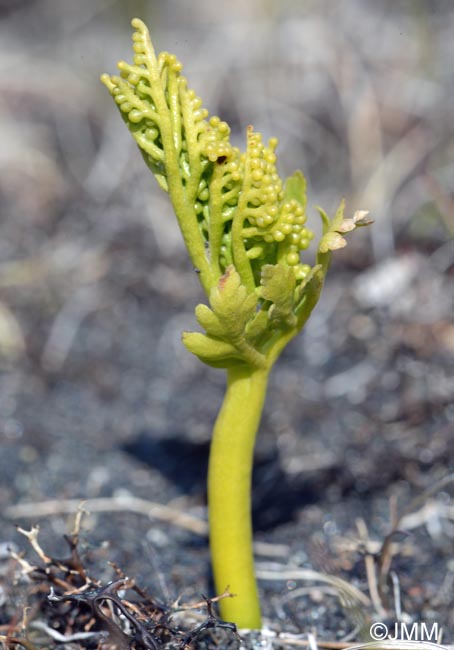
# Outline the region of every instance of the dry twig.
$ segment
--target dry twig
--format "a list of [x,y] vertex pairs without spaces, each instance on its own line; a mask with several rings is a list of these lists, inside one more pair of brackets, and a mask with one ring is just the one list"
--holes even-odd
[[[151,519],[155,519],[176,525],[199,535],[207,536],[208,528],[206,522],[194,516],[165,505],[132,496],[118,496],[116,497],[106,497],[91,499],[84,502],[91,513],[128,511],[147,516]],[[81,499],[72,499],[60,500],[59,499],[33,503],[17,504],[6,509],[6,516],[11,519],[22,518],[41,518],[59,514],[76,513],[80,507]]]

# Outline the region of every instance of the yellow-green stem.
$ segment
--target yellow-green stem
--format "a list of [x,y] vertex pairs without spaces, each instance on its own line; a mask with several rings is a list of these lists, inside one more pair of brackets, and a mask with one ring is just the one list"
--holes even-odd
[[220,603],[221,616],[228,621],[234,621],[240,628],[261,629],[260,607],[254,570],[251,515],[251,480],[255,439],[261,416],[266,392],[269,368],[258,370],[248,366],[227,370],[227,388],[223,404],[215,424],[211,446],[208,479],[208,494],[211,556],[216,590],[221,594],[227,586],[237,597],[223,599]]

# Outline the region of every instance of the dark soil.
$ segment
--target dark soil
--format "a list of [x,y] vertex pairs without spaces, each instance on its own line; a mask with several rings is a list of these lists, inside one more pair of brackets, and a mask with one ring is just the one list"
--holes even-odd
[[[379,274],[380,265],[363,272],[347,263],[334,266],[325,296],[303,335],[291,345],[273,375],[257,448],[254,482],[254,516],[257,542],[268,542],[270,548],[259,548],[259,571],[287,569],[283,579],[260,581],[265,618],[270,628],[302,634],[315,628],[320,639],[339,640],[356,626],[355,614],[316,584],[293,600],[290,595],[302,585],[287,572],[307,568],[343,578],[368,594],[364,560],[368,548],[379,565],[381,543],[391,531],[392,504],[400,514],[420,495],[424,496],[407,514],[417,514],[415,525],[410,519],[406,536],[396,535],[391,570],[385,583],[384,606],[390,619],[396,614],[390,584],[391,571],[400,587],[402,611],[412,620],[437,621],[449,640],[453,634],[452,485],[445,484],[425,498],[424,493],[453,471],[453,412],[450,401],[451,329],[447,302],[449,274],[437,272],[426,256],[406,253],[396,254],[394,274],[404,265],[413,264],[415,271],[402,294],[380,306],[371,305],[360,291]],[[177,296],[165,303],[150,287],[148,279],[159,272],[146,258],[146,248],[153,245],[145,228],[140,237],[131,232],[122,233],[121,263],[134,259],[134,277],[118,282],[118,251],[114,245],[106,254],[107,266],[101,290],[110,303],[96,309],[80,323],[73,345],[57,369],[35,356],[42,347],[47,297],[39,289],[26,297],[12,291],[8,297],[30,329],[29,354],[12,362],[2,378],[4,440],[1,458],[2,537],[5,546],[28,547],[13,525],[39,523],[44,551],[60,557],[65,555],[64,533],[73,518],[58,512],[48,516],[8,516],[11,504],[71,498],[89,499],[133,495],[204,517],[206,468],[210,430],[224,391],[222,373],[205,369],[178,347],[178,334],[188,308]],[[186,601],[200,600],[201,593],[213,595],[206,539],[175,524],[167,524],[128,511],[92,514],[83,527],[81,549],[91,571],[104,585],[117,576],[107,561],[114,561],[159,601],[170,603],[183,593]],[[1,625],[19,619],[30,588],[12,578],[18,572],[3,554],[3,598]],[[357,524],[361,519],[369,532],[370,544],[361,540]],[[363,605],[363,617],[373,619],[375,607]],[[182,268],[180,280],[190,286],[194,279]],[[33,563],[36,559],[29,548],[25,556]]]

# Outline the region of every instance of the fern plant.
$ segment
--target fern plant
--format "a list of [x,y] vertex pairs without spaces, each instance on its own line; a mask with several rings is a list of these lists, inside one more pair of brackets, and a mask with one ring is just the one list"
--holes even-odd
[[156,56],[145,24],[140,19],[133,19],[133,63],[119,62],[120,76],[103,75],[101,79],[110,92],[146,163],[162,189],[169,194],[190,258],[199,275],[209,303],[197,305],[195,314],[204,332],[183,332],[183,344],[205,364],[226,370],[227,382],[225,397],[214,428],[210,454],[208,485],[210,541],[215,587],[221,592],[228,586],[237,597],[223,600],[220,605],[222,617],[244,628],[260,628],[261,616],[253,563],[250,494],[254,444],[265,398],[269,373],[283,349],[302,329],[318,301],[328,268],[332,251],[346,245],[344,234],[367,223],[366,212],[360,211],[351,218],[345,218],[343,201],[332,220],[319,208],[324,232],[318,244],[316,262],[312,267],[301,255],[309,246],[314,234],[306,225],[306,183],[299,170],[283,183],[276,169],[276,138],[265,144],[260,134],[248,126],[246,150],[242,152],[229,142],[230,127],[217,116],[210,117],[201,100],[188,86],[178,59],[167,51]]

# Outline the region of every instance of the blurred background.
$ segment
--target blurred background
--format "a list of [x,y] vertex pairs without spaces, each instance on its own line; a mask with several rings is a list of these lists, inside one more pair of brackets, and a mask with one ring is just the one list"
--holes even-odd
[[[111,99],[99,80],[101,72],[115,72],[117,59],[130,60],[130,19],[136,15],[148,23],[156,49],[173,51],[183,63],[186,76],[210,112],[231,123],[234,143],[243,147],[248,123],[267,137],[278,136],[279,169],[284,178],[300,167],[308,179],[309,222],[317,224],[316,204],[332,214],[343,196],[349,213],[368,208],[376,224],[350,237],[348,247],[337,254],[324,296],[304,334],[292,343],[274,372],[257,450],[256,527],[270,540],[287,541],[315,565],[302,536],[290,532],[295,525],[310,523],[314,544],[348,531],[361,516],[378,536],[389,530],[388,500],[397,496],[404,504],[453,470],[452,362],[454,353],[452,294],[454,206],[454,3],[450,0],[342,0],[232,0],[226,1],[138,0],[0,0],[0,50],[0,505],[4,508],[18,502],[131,494],[196,510],[203,507],[204,469],[211,428],[223,395],[223,373],[205,368],[180,343],[181,330],[194,327],[193,308],[203,298],[167,200],[146,168]],[[433,511],[439,528],[421,519],[436,592],[449,572],[444,561],[433,565],[434,548],[447,550],[453,530],[449,488],[437,492]],[[115,525],[116,544],[126,552],[141,524],[119,519]],[[168,539],[143,523],[143,535],[165,555]],[[10,517],[1,528],[7,541],[15,535]],[[61,532],[67,523],[55,517],[48,527]],[[110,533],[92,523],[92,534],[102,539]]]

